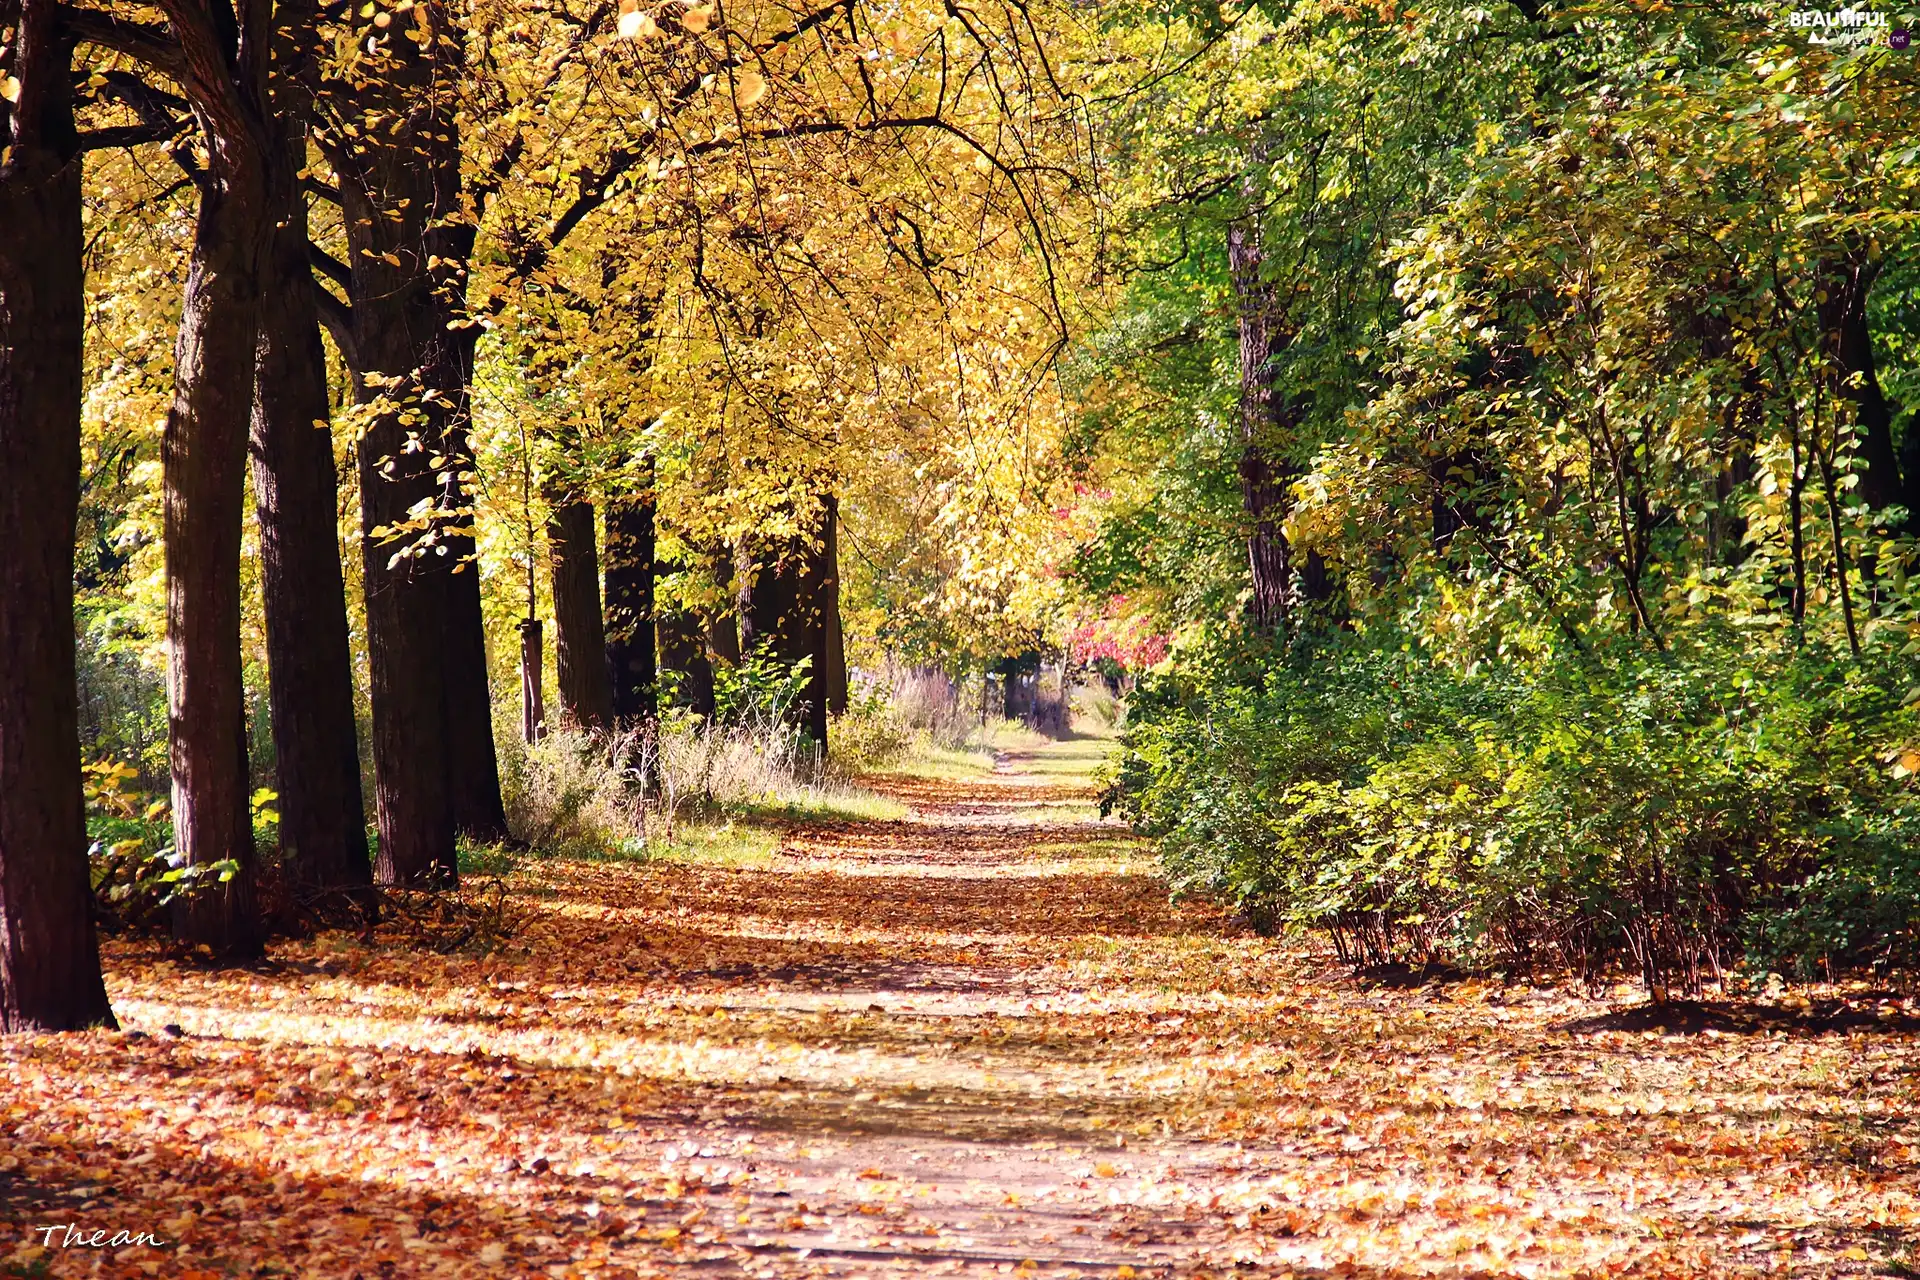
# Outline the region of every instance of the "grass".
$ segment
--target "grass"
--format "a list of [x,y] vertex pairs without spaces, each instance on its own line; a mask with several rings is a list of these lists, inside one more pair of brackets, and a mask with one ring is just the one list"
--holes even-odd
[[995,756],[990,748],[971,746],[954,747],[940,745],[929,740],[919,743],[900,759],[873,771],[878,775],[908,776],[953,781],[975,778],[992,772]]
[[890,821],[905,818],[909,810],[899,802],[850,783],[829,781],[821,783],[796,783],[773,790],[756,799],[731,803],[724,811],[749,819],[840,820]]
[[783,834],[775,825],[729,818],[717,822],[703,821],[686,822],[676,828],[661,856],[669,860],[725,867],[762,867],[770,863]]

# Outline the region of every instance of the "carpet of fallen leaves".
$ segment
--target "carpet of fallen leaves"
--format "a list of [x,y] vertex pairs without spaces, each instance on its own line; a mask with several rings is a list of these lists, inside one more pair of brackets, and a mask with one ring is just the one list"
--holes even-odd
[[[913,807],[909,820],[796,828],[766,867],[530,861],[507,880],[520,931],[493,955],[438,955],[387,931],[281,944],[257,970],[203,970],[144,944],[109,944],[109,987],[124,1030],[0,1041],[0,1275],[171,1277],[1030,1275],[1096,1277],[1915,1274],[1919,1068],[1912,1003],[1854,987],[1651,1015],[1618,991],[1358,980],[1307,949],[1256,938],[1207,904],[1172,904],[1142,845],[1094,817],[1084,773],[1103,745],[1083,740],[1004,757],[993,775],[961,782],[903,778],[875,782]],[[41,1228],[151,1233],[166,1244],[92,1248]]]

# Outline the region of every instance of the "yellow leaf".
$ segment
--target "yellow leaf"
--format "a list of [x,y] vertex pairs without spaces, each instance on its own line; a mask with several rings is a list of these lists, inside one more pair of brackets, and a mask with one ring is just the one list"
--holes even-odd
[[1094,1169],[1096,1176],[1103,1178],[1112,1178],[1118,1176],[1119,1171],[1113,1164],[1106,1162],[1099,1162]]
[[1843,1251],[1841,1258],[1851,1261],[1865,1262],[1869,1260],[1869,1255],[1864,1249],[1856,1246]]
[[736,82],[736,99],[742,107],[751,107],[764,98],[767,92],[767,84],[763,77],[750,69],[741,73]]
[[682,15],[681,22],[685,29],[696,34],[705,32],[711,24],[713,13],[712,5],[688,8]]
[[0,80],[0,98],[10,103],[14,103],[18,101],[21,91],[20,81],[15,77],[10,75]]

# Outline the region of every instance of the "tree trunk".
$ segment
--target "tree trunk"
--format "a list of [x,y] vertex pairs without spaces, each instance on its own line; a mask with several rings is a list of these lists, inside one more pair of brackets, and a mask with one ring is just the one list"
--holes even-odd
[[1274,471],[1263,448],[1250,441],[1244,445],[1240,462],[1243,502],[1250,524],[1247,542],[1252,591],[1250,606],[1254,625],[1264,632],[1284,631],[1289,623],[1288,583],[1291,553],[1282,528],[1286,506],[1286,477]]
[[1290,551],[1283,528],[1289,502],[1288,487],[1293,477],[1276,459],[1285,443],[1286,407],[1274,381],[1273,361],[1289,341],[1276,314],[1271,285],[1261,278],[1263,259],[1257,227],[1244,221],[1234,223],[1228,230],[1228,259],[1238,310],[1242,453],[1240,471],[1244,507],[1248,521],[1247,547],[1252,589],[1250,611],[1254,626],[1263,631],[1285,631],[1289,624]]
[[175,354],[174,395],[163,438],[164,531],[167,593],[167,670],[175,856],[179,864],[200,868],[230,861],[235,868],[223,882],[209,877],[176,900],[173,931],[180,941],[206,946],[223,959],[258,955],[262,942],[257,910],[241,644],[240,555],[261,293],[273,238],[266,188],[270,112],[265,100],[265,9],[247,6],[241,30],[222,30],[210,13],[200,31],[182,33],[183,43],[223,59],[219,68],[195,62],[188,89],[195,102],[212,162],[200,178],[200,203]]
[[843,627],[840,610],[840,586],[838,546],[839,509],[837,496],[831,494],[825,499],[824,538],[825,585],[822,604],[825,632],[825,698],[827,710],[835,715],[846,714],[849,698]]
[[[470,529],[468,415],[474,329],[462,302],[474,232],[460,193],[456,81],[461,72],[449,7],[432,1],[400,14],[353,13],[357,39],[380,41],[388,73],[348,86],[332,86],[350,117],[388,122],[351,142],[331,134],[323,138],[341,178],[342,210],[350,259],[353,351],[357,398],[373,410],[361,448],[364,545],[380,846],[377,878],[390,883],[452,883],[456,877],[455,833],[488,842],[507,838],[492,729],[484,629]],[[374,26],[374,17],[393,19],[388,30]]]
[[20,83],[16,102],[0,106],[0,298],[0,757],[0,1031],[57,1030],[115,1024],[103,985],[91,912],[77,722],[73,600],[74,531],[79,497],[83,317],[81,166],[73,134],[68,49],[58,36],[53,0],[27,0],[23,7],[0,2],[0,26],[16,26],[9,74]]
[[[356,399],[372,411],[359,446],[364,568],[379,846],[375,877],[382,883],[400,885],[451,883],[457,874],[446,702],[446,656],[442,640],[451,567],[433,521],[414,518],[416,508],[437,503],[441,494],[428,449],[408,450],[409,436],[420,434],[400,416],[434,412],[414,371],[413,332],[437,322],[438,311],[430,296],[360,241],[369,241],[398,256],[399,250],[371,237],[371,230],[400,229],[384,213],[399,200],[409,200],[402,217],[417,203],[407,196],[390,197],[378,180],[342,178],[343,198],[352,252]],[[394,235],[400,247],[417,254],[422,229]]]
[[606,730],[612,726],[614,715],[607,641],[601,606],[594,506],[588,501],[575,499],[552,502],[546,531],[551,563],[553,612],[556,632],[557,682],[563,724],[574,729]]
[[371,872],[361,782],[345,595],[337,527],[337,493],[325,361],[310,283],[306,207],[296,174],[304,166],[307,112],[296,62],[306,57],[283,13],[276,48],[275,105],[283,143],[271,160],[269,189],[275,227],[261,306],[255,361],[251,446],[259,526],[272,724],[276,754],[281,858],[296,889],[304,897],[370,886]]
[[825,541],[817,527],[811,537],[805,535],[753,548],[749,573],[744,577],[740,615],[742,650],[750,654],[760,646],[783,666],[792,667],[806,659],[808,666],[795,716],[824,754],[827,742],[826,666],[828,645],[822,607],[826,594]]
[[1875,511],[1896,504],[1909,507],[1908,531],[1920,531],[1920,496],[1910,490],[1920,486],[1920,476],[1910,475],[1904,483],[1893,441],[1891,412],[1878,381],[1866,304],[1880,267],[1857,256],[1849,261],[1825,264],[1822,275],[1825,300],[1816,306],[1825,350],[1832,363],[1839,392],[1854,404],[1858,448],[1863,465],[1859,495]]
[[715,583],[720,589],[724,599],[735,602],[735,608],[724,608],[707,621],[708,639],[714,657],[731,666],[738,666],[741,660],[741,642],[735,583],[735,561],[733,548],[727,547],[715,553],[712,559]]
[[831,576],[827,557],[831,507],[824,507],[818,535],[797,548],[801,558],[798,602],[809,665],[805,693],[805,724],[823,762],[826,758],[829,744],[830,630],[826,618]]
[[661,669],[677,672],[682,678],[679,685],[679,702],[706,719],[711,719],[716,710],[713,672],[697,619],[688,614],[676,612],[659,617],[656,629]]
[[522,740],[530,746],[545,736],[545,719],[543,681],[543,626],[539,619],[527,618],[520,623],[521,723]]
[[442,439],[449,458],[457,463],[442,482],[441,502],[452,523],[444,538],[455,567],[447,582],[444,632],[451,803],[456,831],[479,844],[509,843],[493,726],[485,630],[475,541],[468,531],[472,526],[471,497],[458,473],[471,467],[471,445],[467,428],[472,346],[459,332],[446,347],[465,347],[456,372],[450,371],[436,384],[448,388],[444,393],[456,406],[453,423]]
[[642,728],[657,715],[655,635],[655,522],[653,493],[649,492],[616,497],[607,503],[606,626],[606,660],[612,681],[611,698],[614,723],[626,730]]

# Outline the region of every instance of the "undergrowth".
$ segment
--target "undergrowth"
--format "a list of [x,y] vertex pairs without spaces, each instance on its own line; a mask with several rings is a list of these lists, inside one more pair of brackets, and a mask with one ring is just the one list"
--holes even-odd
[[1920,960],[1920,814],[1910,660],[1884,646],[1854,658],[1810,644],[1794,648],[1731,632],[1697,636],[1685,651],[1605,655],[1545,667],[1484,662],[1463,670],[1405,651],[1338,636],[1280,662],[1237,664],[1224,652],[1142,680],[1129,707],[1125,752],[1104,802],[1156,838],[1178,886],[1226,896],[1259,926],[1323,928],[1352,963],[1453,963],[1518,971],[1570,970],[1593,979],[1622,968],[1640,975],[1656,998],[1699,991],[1740,965],[1814,977],[1844,969],[1910,967]]

